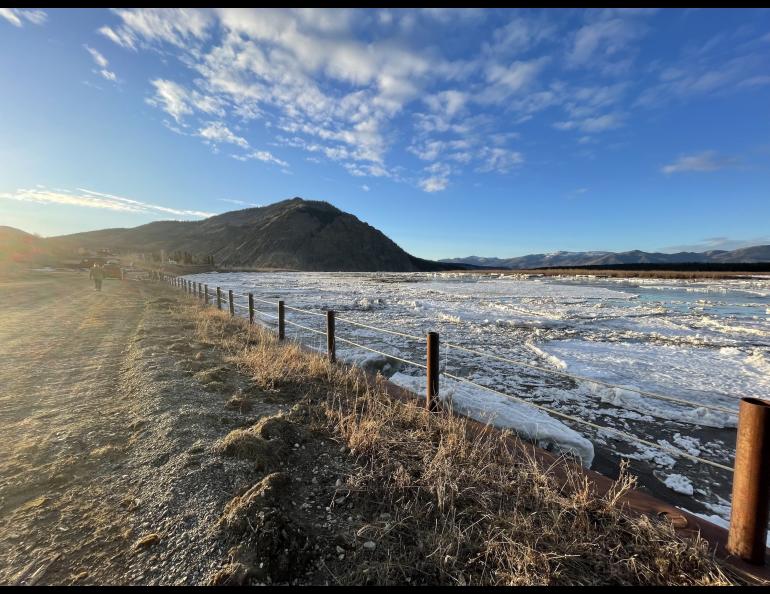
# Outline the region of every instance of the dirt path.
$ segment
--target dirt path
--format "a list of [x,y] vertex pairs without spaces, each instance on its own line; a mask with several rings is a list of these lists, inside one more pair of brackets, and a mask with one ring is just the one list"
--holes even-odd
[[111,494],[102,478],[117,470],[127,439],[126,404],[121,388],[121,373],[131,339],[145,310],[145,296],[140,283],[105,282],[103,293],[94,291],[86,275],[40,273],[38,278],[0,285],[0,298],[5,305],[0,326],[0,423],[6,438],[0,444],[0,583],[47,580],[55,574],[60,581],[59,568],[74,568],[88,559],[99,560],[115,548],[111,545],[126,529],[123,522],[109,514]]
[[[223,549],[209,529],[235,488],[233,482],[250,475],[247,468],[228,473],[227,464],[210,455],[211,443],[245,421],[240,413],[225,410],[224,403],[241,380],[203,345],[191,344],[189,329],[168,315],[170,302],[163,287],[140,281],[106,281],[102,294],[93,290],[86,275],[75,273],[39,273],[24,280],[0,283],[0,299],[4,306],[0,328],[0,424],[5,439],[0,440],[0,583],[110,583],[200,583],[222,564]],[[214,368],[221,376],[215,391],[193,377],[189,362],[197,353],[196,369]],[[271,405],[255,412],[273,413],[276,407]]]

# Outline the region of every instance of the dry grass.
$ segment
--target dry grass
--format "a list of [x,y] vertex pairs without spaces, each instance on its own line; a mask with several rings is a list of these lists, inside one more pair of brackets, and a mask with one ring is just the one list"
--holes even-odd
[[533,458],[531,446],[492,430],[472,438],[464,420],[444,414],[430,414],[421,408],[394,401],[386,395],[381,380],[373,381],[358,369],[332,365],[324,358],[306,353],[297,344],[279,344],[272,335],[211,310],[198,310],[196,319],[198,339],[218,344],[229,351],[231,360],[263,390],[290,389],[302,399],[303,423],[344,443],[356,457],[356,468],[345,485],[361,505],[369,506],[377,519],[361,526],[356,536],[377,546],[364,557],[351,557],[345,572],[334,577],[344,584],[399,584],[408,583],[485,585],[572,584],[717,585],[731,583],[702,539],[682,539],[667,521],[626,515],[618,501],[635,483],[625,472],[614,489],[602,497],[594,494],[584,476],[575,469],[566,486],[560,488],[555,476]]

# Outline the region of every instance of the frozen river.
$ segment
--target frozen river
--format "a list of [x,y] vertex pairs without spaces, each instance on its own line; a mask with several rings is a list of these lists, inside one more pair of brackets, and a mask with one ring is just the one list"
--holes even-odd
[[[286,305],[317,312],[332,308],[340,318],[423,337],[429,330],[441,333],[441,370],[607,429],[597,429],[573,419],[553,415],[470,385],[442,377],[442,398],[451,399],[454,407],[480,420],[511,427],[545,447],[578,455],[585,465],[613,475],[621,456],[630,460],[643,485],[672,502],[705,515],[729,516],[730,473],[677,454],[677,450],[732,467],[738,399],[743,396],[770,398],[770,278],[704,281],[511,276],[465,273],[228,273],[192,275],[189,279],[271,301],[283,299]],[[424,363],[425,343],[337,321],[337,336],[405,359]],[[424,370],[338,342],[338,357],[378,369],[398,384],[424,391]],[[287,334],[319,349],[325,348],[325,337],[287,325]],[[287,319],[318,330],[325,330],[324,318],[287,310]],[[527,364],[522,365],[469,353],[446,345],[453,344]],[[616,432],[629,433],[658,447],[627,439]],[[258,301],[257,308],[275,315],[275,307]],[[654,392],[674,401],[634,391]],[[275,320],[264,315],[263,322],[274,326]]]

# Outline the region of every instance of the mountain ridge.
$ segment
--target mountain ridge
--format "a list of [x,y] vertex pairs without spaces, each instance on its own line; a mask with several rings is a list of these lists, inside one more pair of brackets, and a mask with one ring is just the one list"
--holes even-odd
[[378,229],[325,201],[312,201],[296,197],[265,206],[225,212],[199,221],[157,221],[136,227],[106,229],[53,237],[46,240],[60,249],[71,251],[81,247],[93,249],[106,248],[140,252],[188,252],[202,259],[213,256],[216,268],[275,268],[308,271],[389,271],[397,272],[436,271],[472,267],[468,265],[440,263],[415,257],[405,251]]
[[648,252],[637,250],[622,252],[597,251],[575,252],[560,251],[547,254],[530,254],[518,257],[505,258],[471,256],[462,258],[442,259],[438,262],[453,264],[462,264],[513,269],[524,269],[554,267],[599,266],[634,264],[670,264],[701,263],[705,264],[730,263],[749,263],[770,262],[770,245],[758,245],[729,251],[723,250],[710,250],[703,252],[679,252],[670,254],[661,252]]

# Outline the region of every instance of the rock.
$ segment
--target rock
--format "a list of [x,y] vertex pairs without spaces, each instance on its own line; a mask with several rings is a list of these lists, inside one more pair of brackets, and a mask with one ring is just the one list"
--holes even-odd
[[134,549],[146,548],[155,544],[160,541],[160,536],[156,533],[151,533],[139,538],[134,545]]
[[362,544],[364,549],[371,551],[375,550],[377,545],[374,541],[367,541]]

